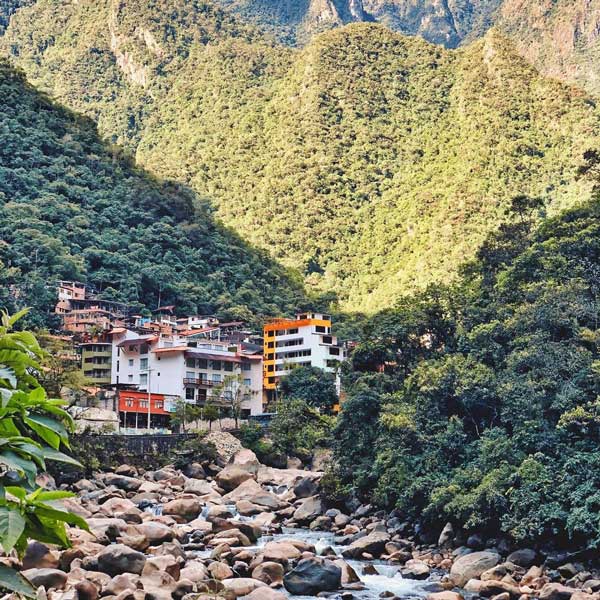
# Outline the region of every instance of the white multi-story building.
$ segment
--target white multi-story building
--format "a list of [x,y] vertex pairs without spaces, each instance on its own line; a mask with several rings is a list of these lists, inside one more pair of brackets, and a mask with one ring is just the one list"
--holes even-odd
[[339,344],[336,337],[331,334],[331,316],[319,313],[302,313],[297,315],[295,319],[276,319],[264,325],[264,375],[263,386],[267,396],[274,391],[280,378],[289,373],[292,368],[299,366],[311,366],[319,368],[326,372],[337,373],[340,363],[346,359],[346,352],[344,347]]
[[[116,386],[129,388],[170,397],[184,399],[188,402],[201,405],[212,402],[228,405],[229,394],[239,393],[243,415],[262,414],[262,357],[258,354],[247,353],[230,348],[227,344],[213,341],[197,342],[190,346],[186,337],[178,334],[139,334],[124,327],[112,330],[112,346],[111,383]],[[221,396],[217,397],[216,388]],[[224,381],[228,385],[223,389]]]

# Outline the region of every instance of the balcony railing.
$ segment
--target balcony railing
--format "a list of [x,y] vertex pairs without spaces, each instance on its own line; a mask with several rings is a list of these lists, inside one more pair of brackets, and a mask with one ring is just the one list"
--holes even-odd
[[184,378],[184,384],[199,385],[201,386],[212,387],[220,384],[222,382],[217,382],[210,380],[202,378]]

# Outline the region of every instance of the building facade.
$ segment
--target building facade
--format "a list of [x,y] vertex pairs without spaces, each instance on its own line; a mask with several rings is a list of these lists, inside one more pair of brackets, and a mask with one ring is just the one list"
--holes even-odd
[[112,357],[112,346],[111,342],[93,341],[78,344],[81,356],[81,363],[83,375],[96,385],[102,386],[111,384]]
[[238,347],[233,348],[222,342],[208,341],[195,341],[193,346],[188,345],[187,337],[176,334],[141,334],[125,328],[117,328],[112,334],[111,384],[120,388],[134,389],[143,392],[181,398],[188,402],[202,406],[210,402],[226,407],[232,404],[232,397],[239,398],[243,415],[260,414],[262,410],[262,356],[255,354],[246,353]]
[[346,359],[345,349],[339,344],[336,337],[332,335],[332,324],[330,315],[318,313],[302,313],[297,315],[295,319],[276,319],[264,325],[264,333],[263,385],[268,401],[272,400],[281,377],[289,373],[291,369],[300,366],[313,366],[331,373],[337,373],[340,362]]

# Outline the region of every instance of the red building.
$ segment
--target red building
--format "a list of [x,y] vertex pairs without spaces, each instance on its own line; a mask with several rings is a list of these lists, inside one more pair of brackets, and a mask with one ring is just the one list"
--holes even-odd
[[166,400],[163,394],[152,393],[150,396],[150,407],[148,404],[148,393],[132,390],[121,390],[118,392],[119,400],[118,404],[121,428],[148,429],[148,414],[150,413],[151,428],[168,428],[170,423],[170,414],[166,409]]

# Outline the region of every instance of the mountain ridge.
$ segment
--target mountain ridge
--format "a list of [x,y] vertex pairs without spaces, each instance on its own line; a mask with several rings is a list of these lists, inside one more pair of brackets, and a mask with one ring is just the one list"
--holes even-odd
[[[103,136],[128,148],[141,164],[158,175],[185,183],[216,206],[218,217],[282,264],[301,270],[311,291],[336,295],[345,309],[373,311],[391,304],[397,296],[432,282],[451,280],[462,262],[471,258],[489,231],[510,217],[504,213],[513,195],[543,196],[550,212],[571,206],[589,196],[589,188],[575,177],[584,152],[598,144],[598,111],[594,102],[579,90],[542,77],[513,51],[510,41],[495,29],[468,47],[450,51],[415,38],[398,35],[378,23],[356,23],[324,32],[301,50],[280,45],[210,3],[157,0],[152,10],[138,2],[124,3],[117,30],[124,38],[120,46],[135,64],[146,67],[146,79],[137,81],[119,66],[107,30],[113,4],[110,0],[66,6],[71,11],[59,30],[48,20],[50,2],[39,0],[34,7],[18,12],[2,44],[35,81],[59,100],[97,120]],[[28,37],[34,22],[40,23],[35,46]],[[157,19],[159,14],[169,14],[169,21]]]

